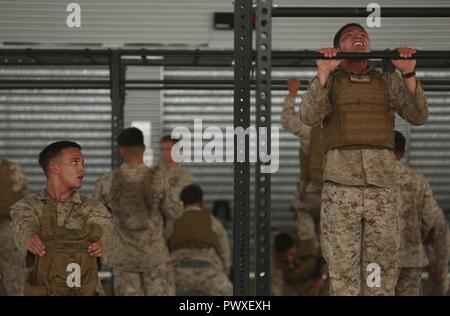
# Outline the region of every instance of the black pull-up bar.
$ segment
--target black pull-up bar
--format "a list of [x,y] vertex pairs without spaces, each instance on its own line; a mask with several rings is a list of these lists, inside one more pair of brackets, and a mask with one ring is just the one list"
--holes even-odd
[[[234,86],[233,80],[229,79],[167,79],[163,80],[124,80],[125,90],[218,90],[231,90]],[[101,80],[10,80],[0,79],[0,89],[92,89],[109,89],[110,85],[109,81]],[[450,91],[450,80],[442,80],[424,79],[420,81],[425,87],[425,91]],[[271,81],[272,90],[287,90],[287,85],[286,80],[275,79]],[[301,90],[306,90],[309,84],[309,80],[300,80],[301,84]],[[250,80],[250,86],[253,90],[256,84],[256,80]]]
[[[339,53],[334,57],[330,58],[332,59],[450,59],[450,51],[444,50],[432,50],[422,51],[418,50],[412,57],[408,58],[401,58],[396,50],[386,50],[384,51],[373,51],[366,53]],[[331,59],[323,56],[323,55],[316,51],[306,51],[276,51],[272,53],[272,59],[285,58],[314,59]]]
[[[272,17],[367,17],[371,12],[365,7],[358,8],[348,7],[278,7],[274,7],[272,10]],[[400,18],[417,17],[422,17],[426,18],[435,17],[450,17],[450,7],[429,7],[425,8],[419,7],[410,7],[406,8],[400,7],[381,7],[381,17],[396,17]]]

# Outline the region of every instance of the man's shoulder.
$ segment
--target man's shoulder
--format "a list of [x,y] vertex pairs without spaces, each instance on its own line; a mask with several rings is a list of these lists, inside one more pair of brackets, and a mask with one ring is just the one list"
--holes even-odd
[[225,231],[225,228],[222,222],[212,214],[208,213],[206,213],[209,217],[211,219],[212,227],[215,227],[221,230]]
[[149,167],[147,165],[144,171],[143,178],[142,178],[144,182],[145,183],[154,185],[158,187],[165,181],[168,181],[169,177],[166,171],[161,166],[157,165]]
[[24,170],[22,166],[19,164],[15,162],[7,160],[0,160],[0,165],[2,165],[7,166],[10,174],[13,175],[17,174],[18,173],[24,174]]
[[101,183],[111,181],[111,180],[113,176],[114,172],[116,172],[116,170],[114,169],[112,170],[107,172],[102,175],[98,178],[97,183]]
[[414,169],[399,162],[398,165],[398,179],[400,183],[404,186],[406,186],[405,185],[418,187],[422,185],[428,185],[428,182],[425,176],[420,172]]
[[43,205],[41,197],[43,195],[40,193],[36,193],[38,194],[31,195],[23,198],[11,206],[11,209],[25,209],[23,208],[38,210],[42,209],[44,204]]
[[156,165],[152,166],[145,166],[147,167],[143,170],[145,174],[152,176],[167,177],[167,173],[166,170],[159,165]]
[[0,165],[8,166],[10,169],[15,168],[17,168],[22,169],[22,168],[19,164],[9,160],[0,160]]
[[407,174],[411,177],[421,181],[422,182],[427,181],[425,176],[424,175],[424,174],[419,171],[408,166],[402,164],[403,168],[404,169],[406,174]]

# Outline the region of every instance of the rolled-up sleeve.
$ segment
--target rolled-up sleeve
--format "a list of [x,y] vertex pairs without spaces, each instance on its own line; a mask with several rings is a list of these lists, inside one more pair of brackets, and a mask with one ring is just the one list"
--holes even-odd
[[106,208],[99,200],[93,199],[92,202],[92,208],[90,209],[86,223],[91,224],[95,223],[102,227],[102,236],[101,240],[103,245],[103,249],[102,262],[107,264],[108,257],[108,253],[107,249],[109,249],[108,245],[110,244],[112,233],[112,217],[110,213]]
[[16,245],[21,252],[26,253],[27,249],[27,243],[31,236],[40,232],[40,223],[37,211],[24,199],[19,201],[10,207],[10,214],[12,221],[11,226],[14,238]]
[[329,90],[330,81],[328,81],[325,87],[321,87],[319,80],[316,78],[311,81],[311,82],[306,93],[302,96],[300,116],[301,120],[307,125],[312,126],[319,126],[322,122],[325,117],[331,112],[329,100],[328,96]]
[[408,90],[399,74],[394,72],[393,74],[389,74],[388,81],[390,98],[396,112],[409,123],[416,126],[424,124],[428,118],[428,109],[426,96],[421,83],[418,81],[415,95]]

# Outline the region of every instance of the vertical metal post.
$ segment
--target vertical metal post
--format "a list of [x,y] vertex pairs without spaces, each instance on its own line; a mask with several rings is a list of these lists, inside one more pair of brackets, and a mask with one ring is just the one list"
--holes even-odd
[[256,267],[255,271],[256,287],[256,295],[262,295],[266,296],[270,295],[270,219],[271,185],[271,174],[267,172],[263,174],[262,169],[265,164],[263,154],[270,154],[271,144],[271,22],[272,0],[258,0],[256,11],[256,110],[257,148],[258,158],[256,164],[255,194],[256,256]]
[[[249,238],[250,222],[250,173],[249,150],[249,135],[245,135],[245,139],[238,139],[235,133],[234,138],[234,181],[233,254],[234,252],[233,265],[234,295],[239,296],[245,296],[249,295],[249,248],[250,242]],[[236,0],[234,12],[234,54],[235,58],[234,65],[234,129],[241,128],[245,131],[250,125],[250,79],[252,56],[252,0]],[[238,161],[238,152],[242,154],[245,150],[244,161]]]
[[124,83],[122,79],[121,68],[121,55],[119,51],[113,50],[111,54],[110,63],[110,86],[111,90],[110,92],[112,104],[112,124],[111,129],[112,135],[111,139],[112,157],[112,168],[118,167],[121,162],[117,141],[118,136],[123,129],[124,119],[124,101],[122,92],[124,88]]

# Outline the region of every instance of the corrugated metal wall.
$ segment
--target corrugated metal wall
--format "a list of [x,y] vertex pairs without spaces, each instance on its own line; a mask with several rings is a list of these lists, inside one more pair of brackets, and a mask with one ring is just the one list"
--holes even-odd
[[[413,126],[410,127],[410,149],[408,161],[411,166],[425,174],[432,187],[434,195],[440,206],[446,209],[448,214],[450,214],[450,92],[428,92],[429,116],[428,122],[422,126],[417,127]],[[426,72],[418,71],[419,75]],[[430,72],[426,77],[430,77]]]
[[[147,148],[144,157],[144,162],[149,165],[158,164],[160,154],[159,147],[159,141],[161,137],[162,122],[161,107],[162,102],[161,98],[162,92],[158,90],[126,90],[124,109],[124,127],[136,126],[142,130],[144,134],[144,138]],[[162,67],[151,67],[147,66],[143,67],[133,66],[128,66],[126,73],[126,80],[157,80],[162,79]]]
[[[2,42],[33,42],[57,45],[64,43],[80,43],[84,46],[102,44],[106,47],[118,47],[128,43],[201,45],[216,48],[231,48],[233,44],[233,31],[213,30],[213,12],[233,12],[232,0],[126,0],[83,0],[71,1],[49,0],[1,0],[0,5],[0,38]],[[448,31],[450,27],[450,20],[443,18],[404,18],[398,19],[382,18],[382,28],[369,30],[375,47],[382,48],[408,45],[424,49],[448,49],[450,45]],[[338,27],[346,23],[347,18],[274,18],[273,23],[273,49],[314,49],[330,45],[332,36]],[[372,1],[352,0],[337,1],[333,0],[276,0],[276,4],[283,7],[294,6],[326,7],[365,6]],[[376,0],[382,6],[450,6],[449,0],[434,0],[425,2],[421,0]],[[81,7],[81,28],[68,28],[65,23],[67,18],[66,5],[71,2],[79,3]],[[351,19],[365,24],[365,18]]]
[[[21,90],[0,90],[0,158],[11,160],[20,164],[25,168],[30,186],[30,192],[34,193],[43,189],[45,184],[45,177],[38,163],[38,153],[50,142],[66,139],[78,142],[83,148],[86,166],[86,174],[81,192],[88,194],[92,192],[95,181],[102,174],[110,169],[111,163],[111,104],[109,90],[97,89],[25,89]],[[109,69],[100,67],[0,67],[0,80],[27,80],[31,79],[48,80],[109,80]]]

